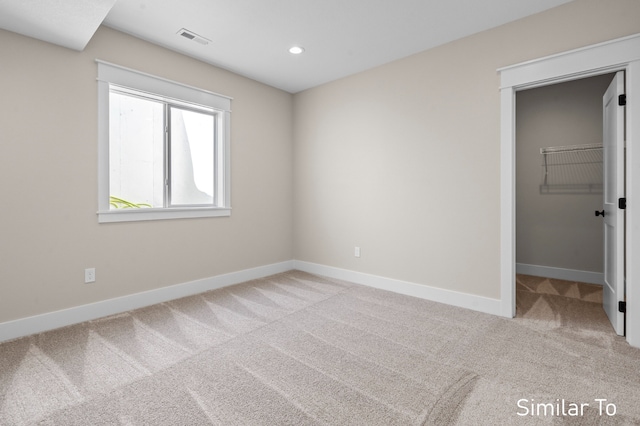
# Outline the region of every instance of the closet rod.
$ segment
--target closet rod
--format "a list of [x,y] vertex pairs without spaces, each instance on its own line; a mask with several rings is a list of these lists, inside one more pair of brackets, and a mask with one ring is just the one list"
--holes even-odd
[[540,153],[543,154],[559,153],[566,152],[574,152],[594,150],[602,149],[604,145],[596,143],[596,144],[575,145],[540,148]]

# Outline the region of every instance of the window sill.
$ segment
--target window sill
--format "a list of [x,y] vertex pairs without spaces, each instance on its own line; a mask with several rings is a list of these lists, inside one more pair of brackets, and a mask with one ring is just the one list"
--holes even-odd
[[158,220],[181,219],[211,217],[223,217],[231,215],[231,208],[183,208],[151,209],[146,208],[138,209],[129,209],[102,211],[98,211],[98,223],[104,223],[140,221]]

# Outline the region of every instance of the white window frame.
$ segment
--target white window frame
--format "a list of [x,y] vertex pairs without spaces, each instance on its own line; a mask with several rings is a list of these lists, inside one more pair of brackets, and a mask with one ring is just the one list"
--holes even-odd
[[[230,119],[232,98],[106,62],[97,60],[98,71],[98,219],[100,223],[210,217],[231,216],[230,200]],[[217,130],[216,162],[215,166],[216,180],[215,197],[217,206],[193,206],[158,208],[123,209],[111,210],[109,202],[110,195],[109,184],[109,101],[110,85],[122,87],[181,102],[204,106],[214,110]]]

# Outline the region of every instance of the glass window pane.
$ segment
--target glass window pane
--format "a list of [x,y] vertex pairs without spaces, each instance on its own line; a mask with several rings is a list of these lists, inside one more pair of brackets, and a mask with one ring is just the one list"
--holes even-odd
[[109,156],[111,209],[122,208],[150,207],[163,208],[164,188],[164,107],[162,103],[112,92],[110,92],[110,125]]
[[213,205],[214,198],[214,116],[198,112],[172,107],[170,112],[171,128],[170,142],[171,186],[171,205]]

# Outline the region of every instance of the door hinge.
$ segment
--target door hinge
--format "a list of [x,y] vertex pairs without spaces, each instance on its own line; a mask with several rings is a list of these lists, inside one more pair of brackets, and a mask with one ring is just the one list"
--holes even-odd
[[626,301],[619,301],[618,307],[618,311],[622,313],[626,313]]
[[618,203],[619,210],[620,209],[626,209],[627,204],[626,202],[626,198],[619,198]]
[[625,106],[627,102],[626,94],[620,94],[618,98],[618,104],[621,106]]

